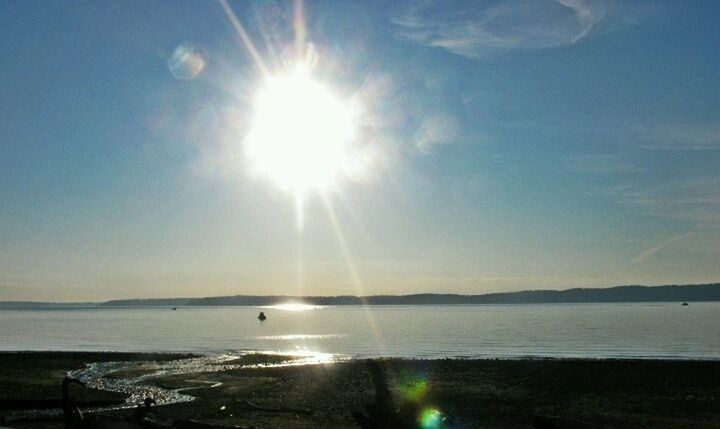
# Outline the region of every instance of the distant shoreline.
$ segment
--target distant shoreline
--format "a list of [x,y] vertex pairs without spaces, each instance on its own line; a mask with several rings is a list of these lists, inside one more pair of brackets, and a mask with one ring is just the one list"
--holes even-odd
[[[332,363],[349,362],[362,362],[370,360],[381,361],[401,361],[424,362],[449,361],[474,362],[490,361],[495,362],[636,362],[697,363],[707,363],[720,364],[720,357],[651,356],[579,356],[525,355],[517,355],[437,356],[433,357],[423,356],[352,356],[337,354],[327,354],[335,357]],[[213,351],[207,350],[202,351],[194,350],[106,350],[22,349],[0,349],[0,363],[3,357],[12,356],[26,356],[30,358],[60,357],[71,356],[98,356],[97,360],[104,361],[134,360],[139,356],[146,360],[168,360],[180,357],[212,357],[229,353],[233,353],[264,356],[281,356],[286,353],[291,355],[293,351],[249,350],[222,351],[218,350]]]
[[[435,303],[413,304],[330,304],[310,305],[317,308],[334,307],[398,307],[447,306],[451,307],[474,306],[513,306],[556,305],[581,305],[604,304],[673,304],[690,303],[699,304],[720,302],[720,300],[689,300],[685,301],[605,301],[571,302],[540,302],[524,303],[520,302],[506,303]],[[231,304],[223,305],[166,305],[159,304],[155,305],[107,305],[103,303],[95,303],[87,305],[65,305],[61,303],[54,305],[32,305],[22,306],[4,305],[0,302],[0,311],[5,310],[105,310],[132,309],[168,309],[195,308],[200,309],[244,307],[265,308],[274,308],[276,305],[235,305]]]
[[0,308],[54,308],[137,307],[167,307],[196,306],[200,307],[219,306],[269,306],[292,302],[310,305],[331,306],[354,305],[417,305],[538,304],[567,303],[598,303],[713,302],[720,301],[720,282],[709,284],[649,286],[620,286],[605,288],[577,288],[562,290],[528,290],[524,291],[473,295],[428,293],[405,295],[341,296],[270,296],[248,295],[194,298],[166,298],[113,300],[102,302],[85,302],[63,303],[22,301],[0,301]]

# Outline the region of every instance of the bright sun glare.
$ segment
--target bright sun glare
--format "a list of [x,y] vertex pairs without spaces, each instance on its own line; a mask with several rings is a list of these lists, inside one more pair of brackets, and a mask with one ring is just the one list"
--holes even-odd
[[287,73],[266,78],[254,101],[254,118],[245,141],[246,155],[255,173],[269,180],[282,189],[301,195],[308,191],[323,191],[334,184],[347,161],[348,147],[355,134],[355,123],[350,105],[337,97],[327,86],[314,79],[308,67],[300,66]]

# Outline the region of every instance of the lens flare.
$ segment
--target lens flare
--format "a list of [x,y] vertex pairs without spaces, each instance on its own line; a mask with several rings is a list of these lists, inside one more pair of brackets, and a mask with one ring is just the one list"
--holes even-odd
[[429,389],[429,384],[427,380],[417,380],[405,386],[401,390],[404,399],[411,402],[418,402],[424,398],[427,393]]
[[442,428],[444,424],[444,419],[443,415],[439,410],[432,408],[425,408],[421,413],[419,419],[419,424],[422,429],[435,429]]
[[184,44],[177,47],[168,61],[168,66],[171,72],[176,79],[187,80],[193,79],[200,75],[205,68],[206,64],[206,56],[202,49],[196,46]]

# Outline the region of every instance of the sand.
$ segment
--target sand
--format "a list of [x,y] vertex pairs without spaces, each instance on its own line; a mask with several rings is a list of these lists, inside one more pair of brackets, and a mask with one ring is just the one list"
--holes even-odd
[[[391,359],[378,361],[389,381],[389,386],[396,400],[414,404],[419,413],[441,412],[445,427],[531,428],[534,415],[559,415],[611,427],[694,428],[720,428],[720,361],[589,360],[562,359],[506,360],[411,360]],[[291,357],[267,355],[251,355],[228,361],[208,371],[152,376],[154,372],[139,365],[105,375],[109,379],[145,376],[141,384],[168,389],[191,388],[182,392],[195,397],[193,401],[153,407],[147,417],[165,425],[185,418],[207,423],[251,427],[357,427],[351,413],[365,410],[365,404],[373,402],[374,390],[366,362],[357,360],[310,365],[271,367],[247,367],[253,364],[287,362]],[[61,399],[61,380],[68,371],[84,368],[89,362],[128,361],[171,361],[191,358],[186,355],[150,354],[24,352],[20,353],[0,353],[0,401],[12,399]],[[15,427],[63,427],[63,421],[55,417],[19,419],[19,415],[0,410],[9,416],[6,424]],[[125,395],[74,386],[71,391],[72,400],[122,399]],[[102,418],[128,418],[135,410],[102,411]],[[256,409],[245,401],[264,409]]]

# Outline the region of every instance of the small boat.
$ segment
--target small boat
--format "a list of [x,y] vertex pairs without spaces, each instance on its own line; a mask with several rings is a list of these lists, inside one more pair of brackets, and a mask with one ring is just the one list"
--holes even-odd
[[258,318],[261,322],[262,321],[266,320],[267,317],[265,316],[264,312],[260,312],[258,316]]
[[177,310],[177,307],[173,307],[172,309],[173,311]]
[[688,306],[688,303],[686,302],[684,302],[680,305],[684,306]]

